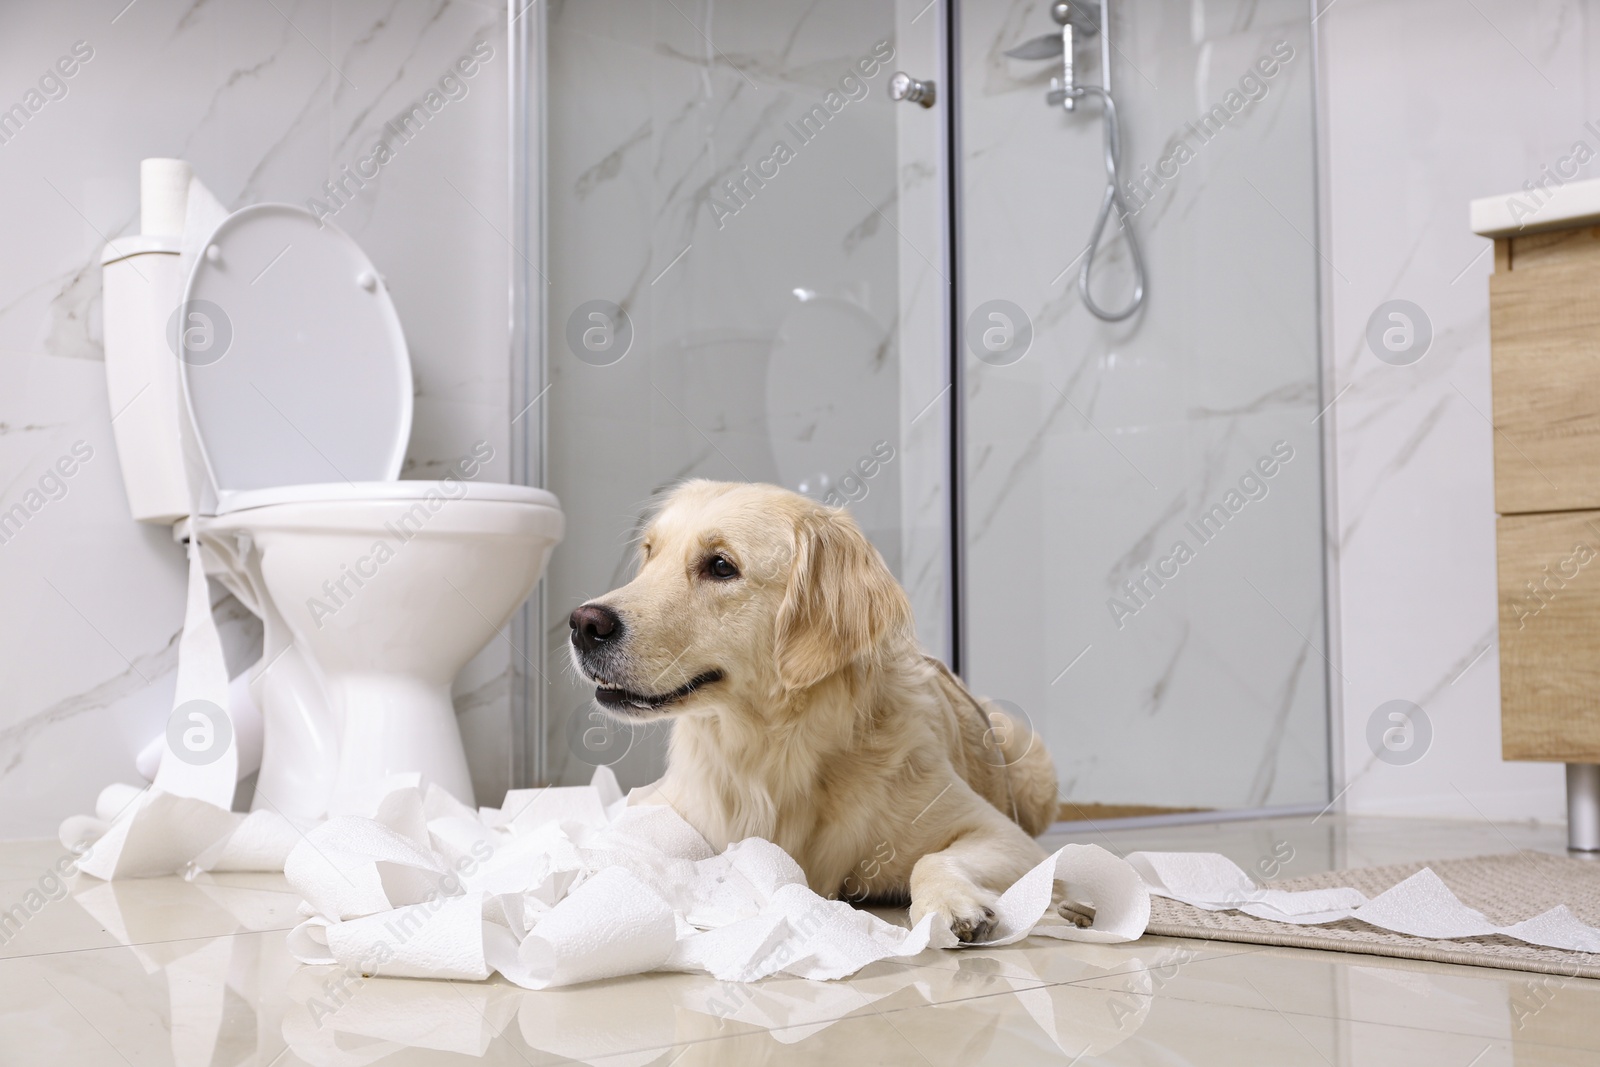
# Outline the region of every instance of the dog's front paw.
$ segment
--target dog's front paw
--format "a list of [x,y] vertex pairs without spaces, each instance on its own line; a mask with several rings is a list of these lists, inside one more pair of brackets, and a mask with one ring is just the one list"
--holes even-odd
[[991,906],[995,898],[972,887],[943,893],[938,900],[913,900],[911,916],[914,923],[930,912],[936,912],[944,918],[957,940],[963,943],[978,943],[990,940],[998,918]]
[[961,943],[976,943],[989,940],[996,922],[995,912],[987,906],[980,906],[976,913],[950,917],[950,926],[953,933]]

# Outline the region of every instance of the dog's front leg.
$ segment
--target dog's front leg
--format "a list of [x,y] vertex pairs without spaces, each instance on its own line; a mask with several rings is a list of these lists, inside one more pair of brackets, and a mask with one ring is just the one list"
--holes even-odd
[[911,918],[914,924],[931,911],[943,915],[958,940],[969,943],[988,940],[996,920],[993,907],[1000,893],[1045,858],[1042,848],[1020,828],[974,794],[974,809],[953,840],[944,849],[920,857],[910,874]]

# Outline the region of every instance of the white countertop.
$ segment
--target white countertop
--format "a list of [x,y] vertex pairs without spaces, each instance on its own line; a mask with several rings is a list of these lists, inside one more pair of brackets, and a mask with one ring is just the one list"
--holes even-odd
[[1497,196],[1476,199],[1470,202],[1470,225],[1473,232],[1486,237],[1518,236],[1554,229],[1569,228],[1600,223],[1600,178],[1566,183],[1553,189],[1541,188],[1534,191],[1520,190]]

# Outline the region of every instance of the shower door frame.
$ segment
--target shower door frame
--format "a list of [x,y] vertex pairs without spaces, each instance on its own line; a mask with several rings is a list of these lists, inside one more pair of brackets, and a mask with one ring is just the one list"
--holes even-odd
[[[536,0],[507,0],[507,47],[511,59],[509,80],[510,302],[510,454],[512,483],[540,487],[545,486],[548,424],[541,398],[549,383],[545,340],[546,318],[544,238],[546,203],[542,178],[546,156],[545,17],[547,5]],[[512,619],[510,643],[515,654],[510,665],[511,758],[510,779],[514,789],[548,783],[546,749],[548,703],[541,683],[549,671],[542,632],[547,606],[546,584],[542,579]]]
[[[507,44],[512,61],[509,81],[510,163],[510,431],[511,481],[532,487],[545,485],[548,425],[542,400],[548,387],[545,236],[547,209],[543,176],[546,157],[546,6],[536,0],[507,0]],[[939,11],[938,69],[934,72],[943,122],[941,183],[945,204],[942,263],[948,276],[944,328],[950,401],[946,411],[948,513],[945,532],[946,647],[940,650],[953,671],[964,676],[966,667],[965,471],[962,234],[960,0],[933,0]],[[1345,793],[1343,690],[1339,671],[1338,536],[1334,421],[1329,403],[1319,418],[1321,476],[1325,701],[1329,798],[1326,808],[1313,805],[1152,816],[1123,822],[1154,825],[1324,813]],[[542,683],[549,669],[543,632],[548,605],[543,581],[511,622],[511,781],[516,788],[548,783],[548,710]],[[1313,196],[1318,224],[1319,263],[1315,264],[1319,403],[1336,393],[1327,314],[1330,280],[1320,261],[1320,251],[1331,239],[1323,191],[1327,180],[1326,114],[1319,28],[1311,19]]]
[[947,431],[949,447],[947,484],[949,501],[946,599],[948,646],[946,661],[958,678],[966,679],[967,612],[965,552],[966,540],[965,360],[962,348],[963,328],[964,280],[961,268],[963,230],[962,145],[960,125],[961,75],[959,48],[959,0],[937,0],[942,14],[943,35],[939,84],[944,86],[945,151],[942,178],[946,200],[945,243],[948,275],[946,340],[951,401],[949,405]]

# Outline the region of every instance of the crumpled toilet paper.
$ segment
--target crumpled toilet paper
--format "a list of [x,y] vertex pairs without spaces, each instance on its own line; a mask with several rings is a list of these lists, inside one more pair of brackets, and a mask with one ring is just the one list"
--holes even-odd
[[[590,786],[511,791],[502,808],[474,812],[440,789],[400,775],[369,817],[338,816],[311,830],[289,855],[284,874],[304,899],[307,918],[289,935],[290,952],[306,964],[336,964],[361,975],[481,979],[497,972],[520,987],[544,989],[660,969],[707,973],[721,980],[748,982],[779,973],[814,979],[843,978],[880,959],[902,958],[956,943],[944,922],[931,914],[910,930],[811,891],[799,866],[774,843],[753,837],[717,853],[671,807],[627,804],[609,769],[601,767]],[[999,898],[994,946],[1036,933],[1086,942],[1122,942],[1139,938],[1149,918],[1149,895],[1132,867],[1096,845],[1069,845],[1042,862]],[[1068,897],[1093,909],[1093,925],[1082,929],[1052,914],[1055,881],[1064,881]]]
[[1213,853],[1176,853],[1134,852],[1125,858],[1154,893],[1206,910],[1236,910],[1258,918],[1302,925],[1322,924],[1352,918],[1386,930],[1424,938],[1449,939],[1499,934],[1536,945],[1572,951],[1600,952],[1600,929],[1587,925],[1563,904],[1527,920],[1503,927],[1461,902],[1430,868],[1425,868],[1370,900],[1358,890],[1346,887],[1303,891],[1263,889],[1227,858]]

